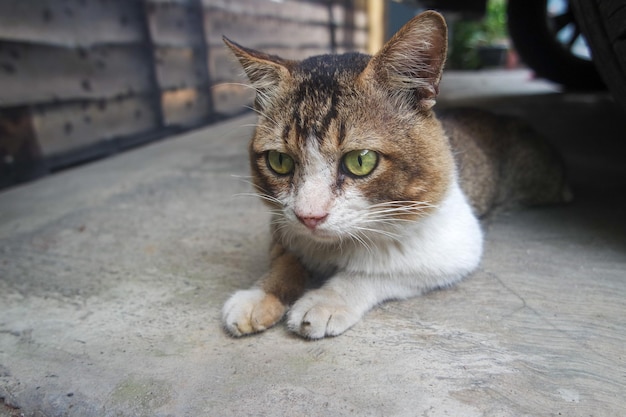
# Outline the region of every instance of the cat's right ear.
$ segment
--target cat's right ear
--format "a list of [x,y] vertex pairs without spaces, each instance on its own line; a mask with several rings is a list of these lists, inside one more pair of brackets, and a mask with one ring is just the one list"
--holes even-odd
[[262,107],[270,102],[277,92],[282,81],[286,80],[290,75],[291,61],[285,60],[277,56],[267,54],[248,48],[241,46],[225,37],[223,37],[223,41],[231,50],[238,59],[252,86],[257,91],[257,101]]

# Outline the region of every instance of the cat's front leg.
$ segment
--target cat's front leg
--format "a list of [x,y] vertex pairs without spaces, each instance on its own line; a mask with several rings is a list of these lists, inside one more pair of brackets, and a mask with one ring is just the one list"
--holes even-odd
[[290,330],[310,339],[317,339],[341,334],[358,322],[366,312],[376,305],[395,296],[380,284],[381,280],[371,277],[359,277],[346,273],[339,273],[321,288],[309,291],[293,305],[288,314],[287,325]]
[[261,278],[256,286],[247,290],[240,290],[233,294],[225,304],[222,311],[223,324],[226,330],[233,336],[242,336],[263,331],[271,327],[282,319],[288,306],[294,302],[303,292],[308,274],[300,262],[294,255],[287,251],[279,243],[274,243],[270,255],[270,271]]

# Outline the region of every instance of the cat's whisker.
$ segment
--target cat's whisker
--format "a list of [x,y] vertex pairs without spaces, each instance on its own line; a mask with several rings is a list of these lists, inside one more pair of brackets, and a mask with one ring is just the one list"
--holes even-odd
[[244,87],[248,89],[255,89],[252,85],[244,83],[232,82],[223,82],[214,85],[210,88],[212,89],[225,86],[235,86]]
[[[257,95],[263,101],[267,101],[269,98],[263,91],[257,88],[253,85],[245,83],[233,82],[223,82],[212,86],[211,89],[227,86],[231,86],[244,87],[245,89],[254,90]],[[247,109],[256,110],[249,106],[242,106]]]
[[273,228],[273,234],[280,232],[288,227],[288,224],[285,222],[277,221],[273,221],[269,223],[276,227]]
[[341,255],[343,255],[344,243],[344,237],[340,235],[339,237],[338,248]]
[[415,211],[422,211],[428,209],[436,208],[437,207],[429,204],[414,204],[416,205],[411,205],[395,207],[383,208],[372,211],[374,213],[386,213],[397,212],[408,211],[406,212]]
[[257,129],[265,129],[266,132],[272,132],[270,128],[269,130],[269,127],[262,125],[254,123],[249,123],[251,124],[244,124],[239,126],[242,127],[251,127]]
[[381,213],[372,213],[367,215],[364,220],[367,221],[393,220],[411,222],[416,220],[411,219],[400,217],[398,216],[407,215],[420,216],[425,210],[403,210],[401,211],[396,211]]
[[[287,222],[279,220],[273,220],[275,221],[270,221],[271,225],[272,224],[280,225],[282,229],[283,228],[288,224]],[[272,218],[276,217],[280,217],[282,213],[280,211],[276,210],[269,210],[268,212],[271,216]]]
[[416,207],[435,208],[438,206],[434,205],[427,201],[412,201],[408,200],[406,201],[392,201],[374,204],[369,207],[371,209],[376,209],[380,208],[384,209],[386,208],[395,209],[412,208]]
[[242,127],[250,127],[254,128],[258,131],[259,130],[263,131],[266,133],[270,134],[274,134],[274,131],[271,126],[267,126],[259,124],[245,124],[243,125],[239,125]]
[[233,197],[256,197],[267,200],[274,199],[275,201],[274,197],[272,197],[266,194],[255,192],[243,192],[239,193],[233,194]]
[[373,251],[370,245],[365,239],[366,236],[359,236],[359,234],[355,233],[350,233],[349,236],[352,240],[364,247],[369,254],[372,255]]
[[364,222],[369,223],[383,221],[414,221],[411,219],[404,219],[397,216],[406,215],[421,215],[425,210],[437,207],[427,202],[407,201],[395,201],[391,202],[380,203],[370,206],[371,211],[367,212]]
[[381,217],[369,218],[365,219],[360,222],[363,224],[379,224],[377,223],[388,225],[395,225],[401,223],[414,223],[415,219],[402,218],[386,216],[379,216]]
[[364,218],[369,221],[386,220],[410,221],[414,221],[414,219],[410,219],[399,217],[397,216],[404,215],[420,215],[424,210],[406,210],[404,211],[398,211],[383,213],[375,213],[369,214]]
[[272,212],[272,218],[270,221],[271,226],[272,234],[275,234],[284,230],[288,230],[289,223],[284,217],[280,211],[274,210],[270,212]]
[[268,101],[270,97],[261,89],[258,88],[253,85],[245,83],[231,82],[225,82],[214,85],[210,88],[215,88],[225,86],[232,86],[243,87],[250,90],[254,90],[257,95],[263,101]]
[[243,107],[253,111],[254,112],[259,116],[270,121],[274,126],[279,126],[279,124],[276,120],[269,116],[264,112],[257,108],[253,106],[244,105]]
[[256,193],[251,192],[249,193],[237,193],[232,195],[232,197],[236,197],[234,198],[241,197],[258,197],[258,194]]
[[246,184],[250,185],[254,188],[258,188],[256,184],[249,179],[251,179],[254,177],[250,176],[245,176],[235,175],[231,175],[231,176],[240,181]]
[[[245,192],[243,193],[238,193],[233,195],[234,198],[241,197],[252,197],[259,198],[281,207],[283,206],[283,203],[278,199],[267,194],[255,192]],[[269,209],[268,212],[274,214],[282,214],[282,209]]]
[[251,185],[256,191],[256,193],[239,193],[245,195],[254,195],[263,198],[267,197],[273,199],[278,203],[282,205],[282,203],[277,199],[271,196],[265,189],[251,181],[245,178],[254,178],[251,176],[242,176],[232,175],[244,183]]
[[264,200],[278,205],[282,207],[283,205],[283,203],[278,199],[269,195],[261,193],[256,193],[256,195],[260,198]]
[[368,228],[360,226],[358,229],[365,232],[379,234],[390,238],[394,240],[401,241],[399,240],[403,237],[401,235],[388,231],[380,229],[378,229]]

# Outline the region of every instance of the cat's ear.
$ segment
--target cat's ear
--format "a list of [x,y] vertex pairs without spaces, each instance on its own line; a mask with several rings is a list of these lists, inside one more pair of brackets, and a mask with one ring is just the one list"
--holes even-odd
[[396,99],[400,100],[399,106],[409,104],[419,110],[427,110],[433,107],[437,95],[439,91],[439,85],[447,53],[447,27],[444,19],[439,13],[432,11],[426,11],[413,18],[396,33],[371,60],[363,74],[367,77],[372,77],[379,83]]
[[252,86],[257,91],[257,102],[262,106],[270,102],[277,92],[281,82],[289,77],[290,73],[289,69],[292,64],[292,62],[273,55],[265,54],[265,53],[241,46],[225,37],[223,37],[223,41],[231,50],[238,59]]

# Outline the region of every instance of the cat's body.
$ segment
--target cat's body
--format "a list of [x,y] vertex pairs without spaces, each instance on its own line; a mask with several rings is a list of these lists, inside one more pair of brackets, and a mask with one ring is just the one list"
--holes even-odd
[[[250,158],[255,188],[272,209],[272,241],[270,269],[253,289],[236,292],[226,303],[222,312],[226,329],[235,336],[259,332],[278,322],[286,312],[289,329],[311,339],[338,335],[357,322],[368,309],[385,300],[407,298],[457,282],[477,268],[482,252],[482,233],[477,218],[496,205],[515,201],[536,203],[558,199],[561,175],[547,198],[535,200],[538,176],[505,172],[504,168],[530,168],[509,158],[513,140],[497,141],[508,124],[484,126],[480,114],[456,113],[443,118],[451,135],[449,139],[433,110],[446,51],[446,27],[441,16],[431,11],[414,18],[374,57],[358,54],[320,56],[297,62],[259,53],[226,41],[238,57],[257,92],[258,124],[250,145]],[[536,145],[520,145],[529,156],[522,159],[533,162]],[[508,182],[521,179],[532,184],[519,189]],[[472,131],[489,130],[488,134],[475,139]],[[463,130],[463,123],[469,123],[469,134]],[[312,281],[321,285],[310,290]],[[550,165],[552,160],[538,158]]]
[[476,109],[452,109],[436,113],[451,144],[457,168],[460,185],[477,216],[481,218],[493,211],[524,205],[528,206],[568,202],[572,197],[566,182],[563,166],[558,156],[545,139],[520,119],[509,116],[496,115]]

